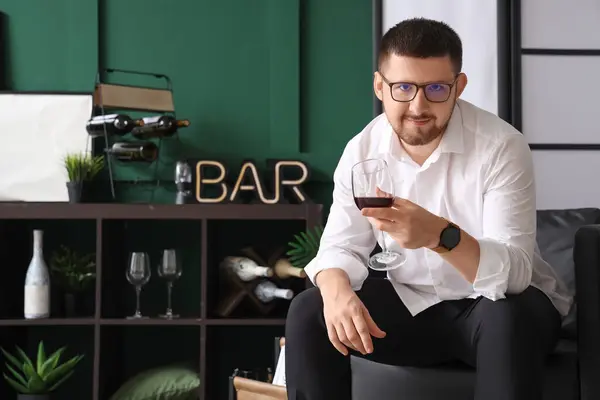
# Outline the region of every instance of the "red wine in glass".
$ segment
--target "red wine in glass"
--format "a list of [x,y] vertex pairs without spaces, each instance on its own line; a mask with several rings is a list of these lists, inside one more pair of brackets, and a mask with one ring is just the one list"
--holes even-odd
[[[354,200],[357,207],[360,211],[364,208],[379,208],[392,207],[394,200],[394,184],[387,166],[386,160],[378,159],[368,159],[355,164],[352,168],[352,188]],[[391,270],[402,266],[406,260],[405,254],[395,251],[388,250],[385,241],[385,237],[383,232],[381,232],[381,242],[382,252],[373,255],[369,260],[369,267],[375,270],[382,271]]]
[[391,207],[394,201],[393,197],[355,197],[354,199],[357,206],[361,211],[364,208],[380,208]]

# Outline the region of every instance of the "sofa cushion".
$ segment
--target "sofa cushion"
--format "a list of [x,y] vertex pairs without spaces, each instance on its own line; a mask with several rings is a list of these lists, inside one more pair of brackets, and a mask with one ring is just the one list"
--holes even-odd
[[110,398],[110,400],[192,400],[197,399],[200,380],[198,373],[192,368],[185,365],[168,365],[146,370],[132,377],[119,388]]
[[[581,208],[577,209],[553,210],[537,210],[537,242],[542,256],[553,268],[557,274],[562,280],[571,294],[575,294],[575,277],[573,253],[575,234],[578,229],[585,225],[600,223],[600,210],[595,208]],[[576,302],[563,322],[563,336],[576,338]]]
[[[474,395],[475,369],[463,364],[454,363],[442,366],[426,368],[393,366],[378,363],[351,355],[352,391],[352,400],[394,400],[399,399],[438,400],[442,398],[446,400],[456,400],[473,399]],[[544,383],[543,400],[561,400],[578,398],[577,354],[575,344],[566,340],[561,342],[546,363],[546,377]]]

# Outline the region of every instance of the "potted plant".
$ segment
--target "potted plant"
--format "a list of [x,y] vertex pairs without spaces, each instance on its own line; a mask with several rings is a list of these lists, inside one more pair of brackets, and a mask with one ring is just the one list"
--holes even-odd
[[102,169],[104,164],[104,155],[92,156],[88,154],[70,153],[65,156],[64,163],[67,171],[68,181],[66,184],[70,203],[77,203],[86,201],[87,197],[86,182],[90,182]]
[[10,374],[4,373],[4,378],[13,389],[17,391],[18,395],[18,400],[49,400],[52,393],[70,377],[73,375],[75,366],[81,361],[84,355],[77,355],[61,364],[60,359],[66,347],[63,347],[46,357],[44,346],[42,341],[39,342],[37,354],[37,360],[32,361],[22,349],[16,346],[17,355],[12,355],[1,348],[4,357],[8,360],[5,364]]
[[289,262],[295,267],[303,269],[317,254],[319,247],[321,238],[323,231],[323,225],[318,225],[304,232],[302,232],[298,235],[294,235],[295,240],[288,243],[291,249],[287,251],[286,255],[289,256]]
[[82,254],[63,245],[59,249],[52,254],[50,261],[50,268],[54,276],[58,286],[62,288],[64,296],[65,317],[71,317],[80,316],[84,313],[83,306],[85,303],[82,298],[82,294],[86,291],[91,283],[95,281],[96,275],[95,253]]

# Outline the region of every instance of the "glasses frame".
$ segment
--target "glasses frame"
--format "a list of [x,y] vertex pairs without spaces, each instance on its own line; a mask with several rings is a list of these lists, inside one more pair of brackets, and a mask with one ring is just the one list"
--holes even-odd
[[[429,102],[434,103],[443,103],[447,101],[450,97],[452,90],[456,83],[460,74],[456,75],[453,81],[449,83],[447,82],[431,82],[423,84],[418,84],[415,82],[406,81],[402,81],[390,82],[382,73],[378,71],[384,83],[388,85],[390,93],[390,97],[396,102],[405,103],[413,101],[418,94],[419,90],[423,89],[425,97]],[[395,99],[393,95],[392,86],[397,84],[406,84],[414,86],[417,88],[412,98],[405,100],[399,100]],[[425,89],[428,85],[443,85],[448,86],[448,95],[445,100],[440,100],[436,101],[430,100]]]

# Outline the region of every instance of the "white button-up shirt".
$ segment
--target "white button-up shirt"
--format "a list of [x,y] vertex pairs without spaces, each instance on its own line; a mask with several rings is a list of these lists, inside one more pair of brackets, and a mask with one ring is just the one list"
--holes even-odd
[[334,174],[333,201],[317,255],[304,269],[314,284],[317,272],[330,268],[341,268],[348,274],[352,288],[359,291],[368,275],[367,260],[381,235],[355,206],[351,186],[351,168],[357,162],[370,158],[382,158],[387,162],[394,184],[395,195],[409,200],[437,215],[448,219],[479,241],[480,259],[474,284],[467,281],[455,268],[430,249],[403,249],[386,234],[385,238],[388,249],[405,252],[407,259],[404,265],[386,274],[410,312],[414,315],[441,301],[484,296],[492,300],[502,299],[507,294],[521,292],[531,284],[547,294],[561,315],[566,315],[570,309],[572,298],[549,264],[542,259],[536,241],[536,205],[533,163],[528,143],[521,133],[500,118],[463,100],[458,100],[447,128],[438,147],[421,166],[414,162],[404,150],[384,114],[377,116],[357,135],[348,141]]

